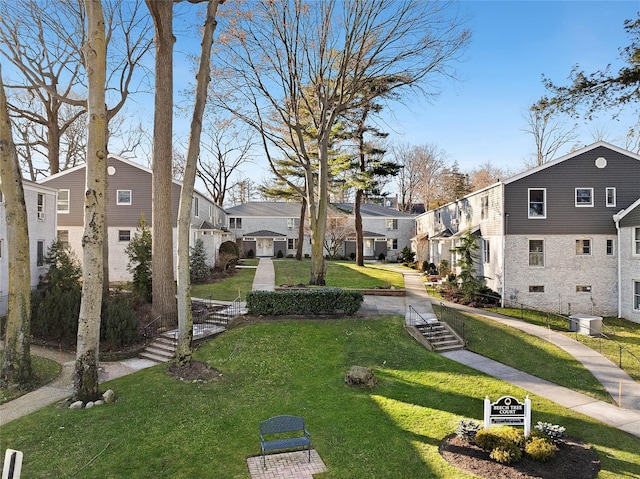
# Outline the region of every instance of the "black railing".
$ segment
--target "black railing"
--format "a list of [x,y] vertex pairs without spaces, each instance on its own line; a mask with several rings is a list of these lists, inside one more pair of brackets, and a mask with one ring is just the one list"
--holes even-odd
[[166,313],[158,316],[146,325],[143,330],[144,343],[147,344],[163,334],[173,332],[174,338],[176,337],[177,333],[178,320],[177,313]]
[[580,338],[588,336],[598,340],[598,345],[597,349],[602,355],[603,341],[609,341],[617,350],[617,360],[619,368],[623,368],[623,358],[627,357],[636,367],[640,368],[640,358],[625,346],[615,339],[616,330],[608,325],[602,320],[602,328],[592,328],[590,323],[588,327],[588,334],[582,334],[586,329],[586,322],[580,323],[580,319],[575,319],[571,317],[557,313],[537,310],[530,306],[520,302],[506,301],[505,308],[520,309],[520,319],[528,322],[539,323],[552,330],[575,333],[575,338],[578,342]]
[[454,331],[458,334],[466,345],[467,341],[465,334],[465,322],[463,318],[452,308],[447,307],[443,302],[440,302],[440,313],[438,317],[440,321],[446,324]]

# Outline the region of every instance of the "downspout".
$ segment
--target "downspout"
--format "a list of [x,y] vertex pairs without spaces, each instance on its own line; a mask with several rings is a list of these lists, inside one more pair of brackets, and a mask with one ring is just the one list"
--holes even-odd
[[[502,242],[502,280],[503,282],[501,294],[501,307],[504,308],[506,299],[506,288],[507,284],[506,279],[506,247],[508,224],[508,219],[509,215],[505,212],[504,217],[503,229]],[[501,195],[504,211],[504,182],[501,186]]]
[[621,305],[622,303],[622,287],[621,280],[622,282],[621,267],[621,238],[619,221],[621,219],[619,214],[613,215],[613,219],[615,223],[617,234],[617,278],[618,300],[618,318],[622,317]]

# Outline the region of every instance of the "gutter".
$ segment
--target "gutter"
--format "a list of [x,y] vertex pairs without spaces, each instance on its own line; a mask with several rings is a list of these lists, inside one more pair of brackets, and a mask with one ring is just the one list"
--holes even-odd
[[617,235],[617,263],[618,303],[618,318],[622,317],[622,290],[621,257],[622,252],[621,247],[621,241],[620,226],[619,222],[621,218],[620,212],[612,216],[615,223]]

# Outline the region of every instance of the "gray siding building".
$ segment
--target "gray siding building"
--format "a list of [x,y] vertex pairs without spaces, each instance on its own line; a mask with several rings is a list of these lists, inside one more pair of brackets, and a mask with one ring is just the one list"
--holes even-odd
[[478,271],[487,277],[487,285],[502,295],[503,301],[519,302],[542,310],[563,312],[621,316],[640,322],[640,228],[640,218],[637,202],[640,197],[640,156],[603,142],[599,142],[491,186],[455,202],[419,216],[414,247],[425,259],[436,260],[446,256],[454,265],[455,259],[449,253],[464,228],[474,228],[481,244]]
[[[111,281],[127,281],[131,279],[131,274],[127,269],[128,259],[125,249],[136,232],[139,220],[143,217],[150,228],[152,217],[152,171],[132,161],[110,155],[108,159],[108,188],[107,229],[109,252],[109,272]],[[57,222],[58,238],[69,245],[80,259],[81,255],[84,215],[85,165],[80,165],[44,179],[38,182],[58,191],[57,212]],[[192,244],[199,238],[203,240],[211,264],[215,263],[220,243],[232,237],[222,229],[226,222],[225,211],[202,193],[195,191],[192,206],[191,236],[190,240]],[[171,216],[171,220],[174,227],[174,245],[177,237],[177,216],[181,184],[174,180],[171,187],[172,204],[171,211],[163,213]],[[174,266],[176,251],[174,246]]]

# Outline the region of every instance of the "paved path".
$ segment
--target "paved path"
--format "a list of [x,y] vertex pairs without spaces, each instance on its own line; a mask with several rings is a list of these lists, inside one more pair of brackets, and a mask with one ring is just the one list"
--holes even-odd
[[260,257],[258,265],[254,277],[252,289],[255,291],[274,291],[275,287],[275,273],[272,258]]

